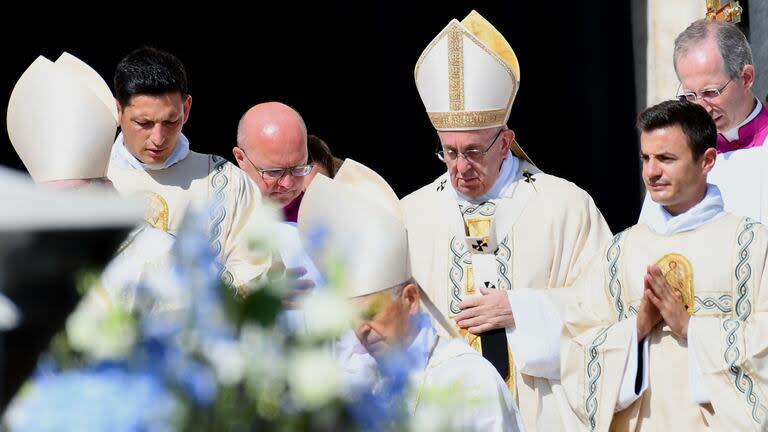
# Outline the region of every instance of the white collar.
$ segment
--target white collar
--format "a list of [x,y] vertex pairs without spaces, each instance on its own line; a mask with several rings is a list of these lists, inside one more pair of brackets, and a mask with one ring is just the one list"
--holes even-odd
[[520,164],[520,160],[516,157],[510,151],[505,159],[504,159],[500,168],[499,176],[491,189],[485,194],[479,197],[469,197],[455,190],[450,180],[450,173],[449,176],[448,187],[452,192],[457,201],[466,201],[474,204],[478,204],[493,199],[503,196],[516,177]]
[[756,106],[748,117],[737,126],[721,134],[729,141],[733,141],[739,138],[738,132],[741,127],[747,124],[755,118],[759,113],[762,108],[762,104],[759,99],[755,98]]
[[651,201],[652,205],[648,220],[645,223],[654,231],[659,234],[670,235],[692,230],[702,225],[723,215],[724,211],[723,202],[719,188],[715,185],[711,184],[707,184],[707,190],[703,199],[689,210],[676,216],[671,215],[663,206]]
[[167,159],[162,164],[144,164],[131,154],[125,146],[122,131],[117,137],[113,145],[110,157],[111,163],[114,163],[123,168],[129,168],[145,170],[144,171],[165,169],[177,163],[187,157],[190,152],[189,141],[183,134],[180,134],[178,140],[174,149]]

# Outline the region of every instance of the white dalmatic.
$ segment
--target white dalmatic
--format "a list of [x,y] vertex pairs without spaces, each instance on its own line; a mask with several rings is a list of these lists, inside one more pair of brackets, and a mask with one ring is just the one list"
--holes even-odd
[[[615,236],[578,285],[581,294],[566,308],[561,370],[563,386],[584,430],[759,430],[768,416],[766,401],[766,365],[762,354],[768,346],[765,338],[768,322],[765,317],[768,306],[768,276],[765,265],[768,248],[768,229],[756,222],[724,212],[719,190],[710,184],[705,198],[688,212],[673,217],[667,213],[653,225],[638,224]],[[659,325],[642,341],[638,341],[636,317],[643,299],[645,274],[649,264],[658,264],[670,286],[679,291],[690,315],[687,339],[674,334],[666,323]]]
[[155,166],[143,164],[137,160],[125,149],[121,134],[117,139],[113,147],[107,176],[122,195],[143,195],[146,202],[145,220],[152,226],[175,236],[188,207],[210,206],[210,235],[213,248],[223,266],[222,277],[224,281],[239,289],[246,290],[262,281],[271,263],[271,256],[248,249],[244,240],[246,227],[256,207],[261,205],[261,196],[257,188],[246,174],[225,159],[215,155],[201,154],[188,150],[188,143],[182,133],[178,145],[181,150],[172,154],[166,164]]

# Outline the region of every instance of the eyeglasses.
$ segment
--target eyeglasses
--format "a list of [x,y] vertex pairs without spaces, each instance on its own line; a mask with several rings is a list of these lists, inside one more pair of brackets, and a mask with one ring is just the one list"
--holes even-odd
[[484,150],[474,149],[470,149],[463,152],[459,152],[453,149],[442,149],[437,151],[436,154],[439,159],[444,162],[457,160],[459,157],[463,157],[467,160],[473,162],[480,162],[497,141],[500,135],[505,129],[501,129],[494,138],[489,146]]
[[682,101],[686,101],[695,103],[699,98],[704,100],[708,100],[713,99],[719,97],[727,86],[733,79],[729,79],[722,87],[718,88],[714,88],[702,90],[700,93],[692,92],[679,93],[677,96],[678,100]]
[[282,179],[286,175],[290,175],[296,177],[303,177],[308,175],[311,171],[313,167],[313,163],[304,164],[291,167],[279,168],[259,168],[251,161],[246,152],[242,147],[240,147],[246,158],[253,167],[261,176],[265,182],[277,182]]

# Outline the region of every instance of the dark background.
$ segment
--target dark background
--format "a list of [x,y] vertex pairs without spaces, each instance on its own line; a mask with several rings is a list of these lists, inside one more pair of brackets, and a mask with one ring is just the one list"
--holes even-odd
[[[54,60],[65,50],[94,67],[110,84],[116,63],[129,51],[147,44],[175,53],[186,66],[193,98],[191,117],[184,129],[194,150],[231,158],[238,119],[251,105],[275,99],[295,107],[303,116],[310,132],[323,138],[338,156],[354,158],[381,173],[401,197],[431,181],[446,168],[435,158],[436,135],[421,104],[413,79],[413,68],[421,52],[452,18],[462,19],[473,7],[495,25],[515,50],[521,66],[521,86],[508,123],[520,143],[540,169],[573,182],[590,193],[615,232],[635,223],[641,200],[637,135],[634,129],[635,97],[630,2],[529,2],[508,0],[503,2],[362,2],[350,4],[284,2],[268,6],[258,3],[231,6],[209,2],[190,11],[177,2],[172,8],[153,3],[123,3],[112,13],[34,6],[6,18],[0,34],[5,42],[5,57],[0,73],[0,105],[5,109],[15,81],[38,54]],[[24,169],[4,132],[0,142],[0,164]]]

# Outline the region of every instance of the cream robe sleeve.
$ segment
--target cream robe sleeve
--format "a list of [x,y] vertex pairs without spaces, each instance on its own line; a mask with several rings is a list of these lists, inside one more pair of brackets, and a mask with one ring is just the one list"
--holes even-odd
[[599,210],[590,196],[573,185],[580,193],[572,193],[565,196],[558,196],[551,199],[569,199],[566,216],[554,228],[560,231],[560,235],[556,237],[561,243],[553,246],[561,250],[562,262],[554,265],[561,270],[557,273],[565,275],[557,280],[565,282],[549,285],[560,287],[571,287],[588,270],[594,258],[602,253],[604,248],[612,238],[612,234],[608,225]]
[[[560,336],[562,329],[562,324],[556,304],[570,304],[571,290],[558,288],[549,290],[531,289],[515,289],[508,294],[516,326],[507,329],[507,335],[516,365],[523,374],[551,379],[560,379]],[[565,288],[570,287],[575,281],[588,267],[595,257],[601,254],[604,247],[611,237],[610,229],[592,199],[585,192],[565,195],[573,198],[567,207],[571,210],[558,227],[561,232],[559,248],[563,251],[558,255],[565,261],[554,266],[563,274],[560,280],[565,280]],[[542,320],[543,316],[551,319]]]
[[620,247],[621,235],[618,235],[604,253],[596,257],[588,271],[569,294],[569,301],[562,304],[564,326],[561,341],[561,381],[569,403],[585,430],[608,430],[618,403],[622,381],[628,364],[628,357],[633,350],[632,343],[636,334],[636,319],[620,319],[609,290],[618,288],[620,274],[616,271],[611,272],[614,278],[609,277],[610,258],[614,247]]
[[[222,276],[223,280],[242,290],[247,284],[249,288],[257,287],[266,280],[266,274],[272,260],[272,255],[261,248],[249,248],[246,239],[247,232],[246,228],[256,208],[263,204],[260,192],[247,174],[228,162],[224,166],[227,175],[222,177],[222,181],[227,181],[222,194],[214,193],[211,199],[213,200],[211,234],[215,251],[221,257],[224,268]],[[213,177],[212,181],[215,188],[217,179]]]
[[752,231],[745,229],[737,237],[738,254],[734,255],[733,270],[734,301],[732,314],[724,316],[692,316],[689,322],[689,349],[694,350],[702,373],[703,385],[707,392],[717,417],[732,430],[759,430],[768,418],[768,335],[768,275],[765,270],[768,253],[768,229],[756,223]]

